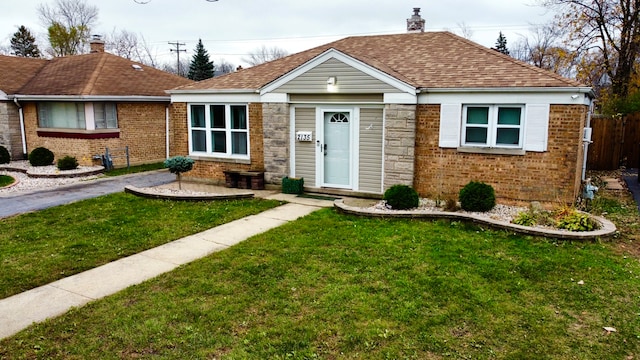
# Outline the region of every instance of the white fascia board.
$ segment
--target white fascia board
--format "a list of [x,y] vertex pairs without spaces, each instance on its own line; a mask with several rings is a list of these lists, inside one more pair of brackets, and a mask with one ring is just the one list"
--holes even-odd
[[90,95],[14,95],[13,97],[21,101],[82,101],[86,102],[97,101],[122,102],[170,102],[170,96],[112,96]]
[[543,103],[565,105],[588,104],[592,94],[590,88],[571,88],[502,88],[498,89],[494,88],[466,89],[434,89],[426,91],[422,91],[418,96],[418,104],[439,104],[455,102],[459,103],[512,104]]
[[407,93],[385,93],[383,96],[383,102],[386,104],[417,104],[417,96],[414,92],[413,94]]
[[344,63],[397,89],[403,92],[411,93],[415,93],[416,89],[412,86],[369,65],[363,62],[332,48],[319,55],[303,64],[295,69],[263,87],[260,93],[263,94],[269,93],[299,76],[330,59],[335,59]]
[[216,93],[209,92],[205,93],[173,93],[171,96],[171,102],[174,103],[260,103],[260,95],[256,93],[236,93],[228,92]]
[[260,98],[262,103],[285,103],[289,102],[289,97],[287,93],[267,93],[259,97]]
[[0,91],[0,100],[9,100],[9,96],[6,93],[1,90]]

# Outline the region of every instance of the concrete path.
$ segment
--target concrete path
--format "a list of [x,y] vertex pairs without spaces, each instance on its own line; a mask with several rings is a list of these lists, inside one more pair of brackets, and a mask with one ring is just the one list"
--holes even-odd
[[132,185],[138,187],[148,187],[162,185],[175,181],[175,175],[165,170],[156,171],[105,178],[59,187],[49,190],[40,190],[28,193],[17,193],[13,195],[4,196],[0,197],[0,218],[7,217],[27,212],[36,211],[55,206],[66,204],[77,201],[123,191],[126,185]]
[[[277,193],[271,198],[297,202],[288,204],[251,216],[234,221],[110,263],[4,299],[0,300],[0,339],[13,335],[34,323],[63,314],[73,307],[81,306],[89,302],[115,293],[132,285],[137,284],[174,269],[179,266],[221,250],[225,249],[246,239],[306,215],[325,206],[332,206],[333,202],[301,198]],[[155,180],[148,179],[144,181],[164,181],[164,177],[160,176]],[[123,186],[120,182],[118,191],[122,191]]]

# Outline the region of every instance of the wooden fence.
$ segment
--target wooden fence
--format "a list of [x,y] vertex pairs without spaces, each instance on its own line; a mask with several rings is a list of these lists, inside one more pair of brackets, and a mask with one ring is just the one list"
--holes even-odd
[[636,113],[627,115],[623,117],[603,117],[595,116],[591,119],[592,135],[592,142],[589,146],[587,164],[587,168],[591,170],[614,170],[624,166],[631,168],[638,168],[640,165],[640,113]]

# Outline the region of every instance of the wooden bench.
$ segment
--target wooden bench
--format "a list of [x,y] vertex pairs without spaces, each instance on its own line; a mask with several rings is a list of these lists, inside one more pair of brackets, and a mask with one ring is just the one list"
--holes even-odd
[[232,188],[250,189],[259,190],[264,190],[264,171],[255,171],[234,169],[223,171],[225,175],[225,182],[227,187]]

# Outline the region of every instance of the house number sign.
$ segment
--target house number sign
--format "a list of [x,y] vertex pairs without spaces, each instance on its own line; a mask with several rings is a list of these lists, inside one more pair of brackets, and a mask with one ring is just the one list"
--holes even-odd
[[312,132],[310,131],[300,131],[296,132],[296,140],[299,141],[309,142],[312,141]]

